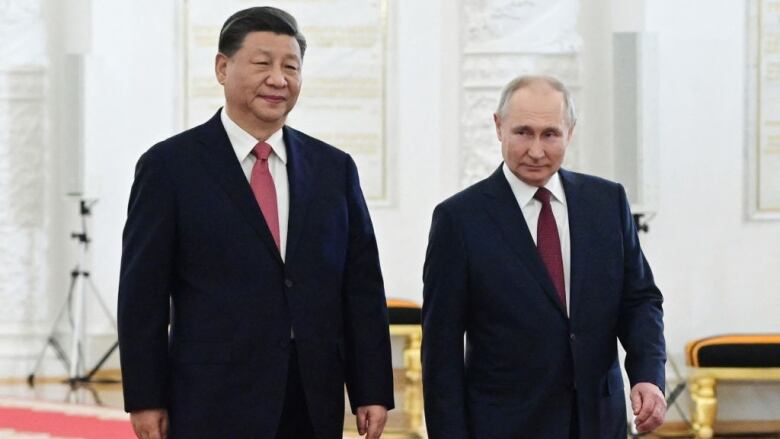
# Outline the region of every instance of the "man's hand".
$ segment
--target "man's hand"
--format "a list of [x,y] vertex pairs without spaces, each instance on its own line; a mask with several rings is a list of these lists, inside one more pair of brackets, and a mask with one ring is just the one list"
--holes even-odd
[[357,409],[357,425],[358,431],[361,436],[367,434],[366,439],[380,439],[387,419],[387,410],[384,406],[378,405],[370,405],[368,406],[362,406]]
[[664,396],[660,390],[655,384],[643,382],[644,383],[637,383],[631,390],[630,396],[633,412],[636,418],[635,422],[638,432],[642,433],[652,431],[661,425],[664,421],[666,410],[666,403]]
[[132,412],[130,418],[134,431],[138,439],[167,439],[168,429],[168,415],[166,410],[162,409],[152,409],[150,410],[141,410]]

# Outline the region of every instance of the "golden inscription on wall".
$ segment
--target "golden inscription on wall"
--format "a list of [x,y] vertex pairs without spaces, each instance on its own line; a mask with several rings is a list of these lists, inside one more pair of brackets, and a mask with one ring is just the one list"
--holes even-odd
[[[300,99],[286,122],[291,126],[321,139],[351,154],[357,163],[365,196],[371,203],[385,203],[389,201],[385,132],[385,114],[386,0],[271,0],[262,4],[281,8],[295,16],[308,43],[302,70],[304,79]],[[224,102],[222,87],[216,82],[213,67],[219,34],[223,22],[236,11],[257,5],[247,0],[226,0],[218,3],[208,0],[184,0],[183,15],[185,38],[185,123],[188,127],[200,124],[214,114]]]

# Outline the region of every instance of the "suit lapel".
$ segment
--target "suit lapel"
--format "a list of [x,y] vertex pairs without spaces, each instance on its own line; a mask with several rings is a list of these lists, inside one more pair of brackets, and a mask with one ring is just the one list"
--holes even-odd
[[561,169],[559,173],[566,196],[570,239],[570,316],[574,316],[579,307],[579,303],[584,303],[582,295],[585,291],[582,284],[582,278],[588,259],[588,250],[592,246],[588,243],[589,235],[588,231],[597,230],[589,224],[589,219],[583,199],[583,189],[578,178],[574,173]]
[[256,200],[222,124],[220,118],[220,111],[201,127],[202,133],[199,139],[201,152],[200,156],[203,166],[219,185],[241,214],[259,235],[263,242],[275,256],[278,262],[282,263],[281,256],[272,236],[266,224]]
[[310,199],[314,169],[311,156],[312,151],[307,151],[305,143],[299,132],[285,125],[283,132],[288,155],[288,162],[287,167],[290,192],[290,207],[287,238],[286,260],[288,264],[295,256],[295,250],[300,240],[304,225],[305,216]]
[[496,224],[509,245],[521,259],[525,266],[542,288],[547,296],[565,316],[565,310],[562,306],[552,283],[540,257],[525,220],[521,209],[500,167],[486,180],[486,186],[483,192],[487,201],[487,212]]

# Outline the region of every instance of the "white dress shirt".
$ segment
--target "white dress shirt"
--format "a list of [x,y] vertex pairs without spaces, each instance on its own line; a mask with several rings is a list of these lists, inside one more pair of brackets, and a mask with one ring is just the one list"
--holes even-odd
[[[550,204],[554,215],[560,240],[566,295],[566,309],[568,314],[570,310],[570,240],[567,205],[565,194],[557,171],[550,179],[544,187],[552,193]],[[537,229],[542,203],[534,198],[537,188],[522,181],[509,170],[505,162],[502,167],[503,172],[521,209],[532,238],[537,243]]]
[[[280,129],[271,135],[266,141],[272,148],[272,152],[268,160],[269,170],[275,185],[279,225],[280,252],[282,260],[285,261],[289,213],[289,185],[286,165],[287,159],[285,144],[283,138],[283,131]],[[251,178],[251,171],[257,159],[251,152],[259,141],[239,126],[227,115],[227,111],[223,108],[220,117],[223,125],[248,182]]]

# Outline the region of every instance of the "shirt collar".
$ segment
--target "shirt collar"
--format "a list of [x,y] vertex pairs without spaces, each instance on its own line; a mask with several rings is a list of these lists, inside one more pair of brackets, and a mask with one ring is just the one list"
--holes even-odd
[[[507,181],[521,208],[525,207],[532,201],[538,187],[530,185],[519,179],[516,175],[512,173],[505,162],[502,166],[502,170]],[[564,191],[560,179],[559,173],[555,172],[544,186],[552,193],[554,199],[566,206],[566,200]]]
[[[227,112],[224,107],[220,113],[220,118],[228,136],[230,142],[240,163],[249,156],[255,146],[259,141],[239,126],[228,116]],[[279,129],[270,136],[266,141],[272,148],[274,154],[281,159],[285,165],[287,161],[287,157],[285,145],[283,137],[283,130]]]

